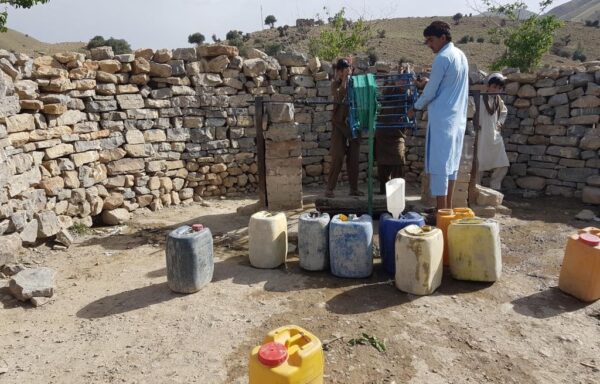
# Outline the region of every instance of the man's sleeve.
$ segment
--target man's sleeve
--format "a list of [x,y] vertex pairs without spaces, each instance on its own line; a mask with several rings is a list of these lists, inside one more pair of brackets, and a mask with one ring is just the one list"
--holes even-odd
[[422,110],[437,97],[438,90],[446,72],[448,68],[449,63],[447,58],[443,56],[437,56],[433,62],[431,74],[430,78],[421,95],[417,101],[414,106],[416,110]]

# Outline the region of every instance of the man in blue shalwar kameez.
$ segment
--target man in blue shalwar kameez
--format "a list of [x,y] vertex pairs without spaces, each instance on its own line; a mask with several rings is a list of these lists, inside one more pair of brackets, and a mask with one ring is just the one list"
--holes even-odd
[[428,124],[425,155],[425,170],[430,178],[430,186],[431,194],[437,198],[437,209],[452,208],[452,196],[459,167],[467,118],[468,96],[468,63],[465,54],[453,44],[449,25],[441,21],[435,21],[424,30],[425,44],[437,55],[433,61],[430,79],[420,84],[425,86],[422,94],[408,114],[411,119],[416,110],[428,109]]

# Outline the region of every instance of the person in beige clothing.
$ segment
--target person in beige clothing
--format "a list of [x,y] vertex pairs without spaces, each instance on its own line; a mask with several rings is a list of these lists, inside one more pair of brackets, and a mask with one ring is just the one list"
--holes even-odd
[[499,73],[492,73],[487,80],[487,93],[493,93],[487,94],[481,96],[480,101],[479,116],[480,130],[478,136],[478,168],[480,172],[488,171],[492,171],[490,183],[490,188],[500,191],[502,182],[507,173],[510,164],[506,153],[503,139],[501,133],[501,128],[505,121],[507,116],[507,109],[500,95],[493,95],[503,91],[505,83],[505,79],[503,75]]

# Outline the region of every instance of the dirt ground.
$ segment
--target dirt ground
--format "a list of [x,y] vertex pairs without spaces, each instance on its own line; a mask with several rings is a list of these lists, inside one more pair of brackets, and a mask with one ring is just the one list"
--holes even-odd
[[[236,214],[236,209],[256,201],[251,199],[209,201],[209,208],[199,204],[137,215],[128,227],[99,229],[77,239],[77,244],[66,251],[54,251],[44,244],[29,252],[24,262],[55,268],[58,272],[56,297],[48,304],[38,308],[15,301],[5,288],[0,289],[0,341],[0,383],[247,383],[248,354],[270,329],[294,323],[314,332],[325,343],[326,383],[600,383],[600,302],[585,305],[555,288],[566,237],[577,228],[594,224],[573,220],[582,207],[576,202],[550,198],[527,200],[510,198],[506,204],[513,209],[513,216],[501,216],[504,268],[502,279],[493,285],[454,281],[446,276],[440,289],[433,296],[419,297],[399,292],[377,262],[374,275],[368,279],[350,280],[336,278],[327,273],[309,273],[299,269],[296,255],[292,255],[286,267],[273,270],[255,270],[248,263],[246,229],[249,217]],[[215,269],[213,282],[194,295],[172,294],[166,283],[164,243],[168,231],[184,223],[207,224],[215,237]],[[348,341],[365,333],[385,341],[386,352],[379,352],[370,345],[349,346]],[[289,212],[291,223],[300,212]]]

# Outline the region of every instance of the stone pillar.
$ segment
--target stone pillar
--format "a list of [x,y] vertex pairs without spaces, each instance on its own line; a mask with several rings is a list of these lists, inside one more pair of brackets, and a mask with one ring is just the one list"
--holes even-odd
[[269,123],[265,133],[266,185],[268,209],[272,211],[302,208],[302,171],[301,140],[297,125],[294,121],[294,105],[290,103],[270,103],[268,109]]

